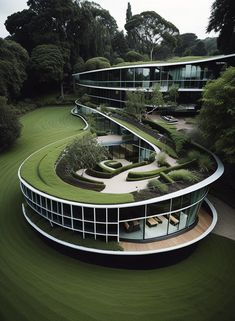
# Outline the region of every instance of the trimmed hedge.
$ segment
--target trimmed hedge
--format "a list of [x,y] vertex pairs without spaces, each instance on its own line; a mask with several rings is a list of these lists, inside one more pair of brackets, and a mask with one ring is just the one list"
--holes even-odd
[[[105,172],[92,169],[87,169],[86,172],[88,175],[100,178],[112,178],[112,177],[121,173],[129,169],[131,169],[137,167],[143,166],[148,164],[148,162],[147,161],[143,161],[138,163],[133,163],[122,167],[115,170],[112,170],[112,172]],[[99,163],[98,165],[100,165]],[[102,167],[101,169],[103,169]]]
[[165,169],[167,169],[167,167],[163,167],[155,170],[144,172],[129,172],[127,177],[128,181],[130,179],[139,180],[139,179],[141,180],[154,177],[156,176]]
[[163,172],[162,172],[159,174],[161,179],[166,182],[169,183],[173,184],[174,183],[175,183],[173,179],[171,179],[168,175]]
[[122,167],[122,164],[120,162],[111,160],[108,160],[104,162],[104,166],[105,165],[114,169],[117,169]]
[[161,172],[164,172],[166,174],[170,172],[171,171],[181,169],[185,167],[186,166],[192,165],[197,160],[193,160],[182,164],[170,167],[162,167],[159,169],[154,170],[145,172],[129,172],[126,180],[129,181],[133,181],[142,180],[150,178],[153,178],[159,175],[160,175]]
[[97,185],[104,185],[104,183],[100,181],[93,180],[91,179],[78,174],[76,172],[72,172],[72,176],[80,180],[81,181],[91,183],[93,183]]
[[98,171],[93,169],[86,169],[86,174],[94,177],[101,178],[109,179],[109,178],[113,177],[112,173]]

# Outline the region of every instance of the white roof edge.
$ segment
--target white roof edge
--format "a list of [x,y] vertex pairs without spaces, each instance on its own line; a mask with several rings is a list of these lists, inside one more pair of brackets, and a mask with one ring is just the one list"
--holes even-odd
[[[112,204],[95,204],[76,201],[67,200],[59,197],[48,194],[37,189],[32,186],[23,179],[20,174],[23,164],[33,155],[44,148],[54,144],[55,142],[43,147],[26,158],[20,166],[18,170],[18,175],[19,179],[24,185],[40,195],[51,199],[57,201],[61,201],[66,204],[77,205],[93,208],[93,207],[98,208],[117,208],[115,207],[123,208],[133,206],[139,206],[147,204],[155,203],[178,197],[188,193],[194,192],[194,191],[209,185],[215,181],[223,174],[224,170],[224,166],[220,160],[217,156],[198,144],[200,147],[209,153],[213,156],[217,164],[217,168],[215,172],[210,176],[199,182],[174,192],[165,194],[161,196],[155,197],[147,200],[130,202],[126,203]],[[153,144],[149,142],[127,127],[110,117],[97,110],[95,111],[126,129],[145,141],[157,151],[158,148]],[[94,109],[81,104],[78,104],[84,107],[93,111]],[[76,105],[79,103],[75,100]]]
[[218,60],[226,58],[235,57],[235,53],[227,55],[220,55],[208,58],[196,60],[180,62],[167,63],[151,63],[132,65],[120,66],[107,68],[99,69],[88,71],[77,73],[72,74],[72,76],[85,74],[94,72],[98,72],[110,70],[122,69],[129,68],[146,67],[150,67],[154,66],[159,67],[167,66],[180,65],[196,63],[201,63],[211,61]]

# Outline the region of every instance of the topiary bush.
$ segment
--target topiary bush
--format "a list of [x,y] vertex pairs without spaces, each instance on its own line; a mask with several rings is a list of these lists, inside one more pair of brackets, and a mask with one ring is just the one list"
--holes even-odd
[[127,51],[126,57],[126,61],[131,62],[139,61],[143,61],[144,59],[144,57],[139,53],[135,51],[129,51],[128,53]]
[[122,164],[120,162],[113,160],[108,160],[104,162],[104,166],[105,165],[114,169],[117,169],[122,167]]
[[109,68],[111,67],[110,63],[108,59],[104,57],[93,57],[95,58],[88,59],[85,63],[85,70],[89,71],[90,70],[94,70],[98,69]]

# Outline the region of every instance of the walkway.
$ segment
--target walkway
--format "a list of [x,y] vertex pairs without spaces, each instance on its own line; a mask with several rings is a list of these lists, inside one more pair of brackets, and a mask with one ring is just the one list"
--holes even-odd
[[[158,167],[156,162],[153,162],[153,163],[143,166],[135,168],[130,169],[113,177],[108,179],[98,178],[92,177],[84,173],[83,176],[91,179],[99,181],[103,181],[106,186],[104,190],[101,191],[101,193],[112,193],[117,194],[124,193],[128,193],[140,190],[146,188],[148,183],[149,179],[138,181],[131,182],[127,182],[126,179],[128,172],[133,171],[139,172],[144,171],[148,171],[157,169]],[[113,159],[122,163],[124,166],[127,165],[127,161],[122,159]],[[82,169],[76,172],[79,174],[80,176],[84,170]]]
[[226,237],[230,239],[235,240],[235,209],[234,209],[219,199],[213,196],[214,195],[209,195],[208,199],[210,200],[215,207],[217,211],[218,217],[218,221],[213,231],[213,233]]

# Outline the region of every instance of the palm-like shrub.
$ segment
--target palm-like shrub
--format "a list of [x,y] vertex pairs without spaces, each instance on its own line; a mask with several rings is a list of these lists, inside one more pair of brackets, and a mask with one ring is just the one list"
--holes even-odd
[[165,166],[169,166],[168,161],[167,163],[166,158],[167,156],[165,152],[161,152],[157,154],[156,158],[157,162],[160,167]]
[[174,170],[168,173],[168,175],[172,180],[177,181],[181,181],[191,183],[195,183],[199,181],[201,177],[200,176],[198,173],[191,171],[190,171],[186,169],[180,169],[178,170]]

